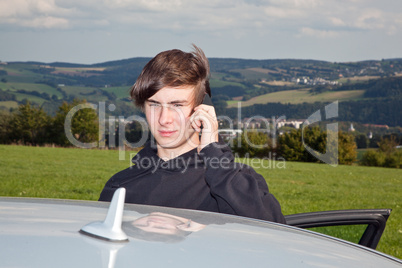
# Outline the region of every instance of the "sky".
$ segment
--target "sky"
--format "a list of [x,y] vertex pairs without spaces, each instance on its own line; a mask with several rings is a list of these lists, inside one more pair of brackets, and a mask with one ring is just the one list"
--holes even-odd
[[92,64],[135,57],[153,57],[159,52],[175,48],[190,52],[192,42],[203,49],[207,57],[257,59],[310,59],[340,62],[394,58],[402,58],[402,1],[397,0],[225,0],[40,0],[0,0],[0,61],[19,61],[62,62]]

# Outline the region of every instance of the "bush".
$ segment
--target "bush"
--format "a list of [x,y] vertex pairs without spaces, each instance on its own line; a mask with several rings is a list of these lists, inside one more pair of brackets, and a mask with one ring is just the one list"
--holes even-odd
[[386,167],[393,168],[402,168],[402,150],[398,150],[397,147],[398,143],[396,141],[395,137],[391,136],[393,137],[389,138],[381,139],[378,143],[378,149],[374,151],[375,150],[370,150],[363,154],[361,162],[360,161],[361,165],[370,166]]
[[[315,162],[322,162],[318,157],[319,154],[327,154],[326,150],[328,149],[328,153],[326,157],[331,163],[335,163],[351,165],[356,159],[357,155],[356,148],[356,144],[352,135],[341,131],[338,132],[338,144],[335,140],[329,139],[335,135],[328,135],[327,131],[321,131],[319,127],[314,127],[302,129],[294,130],[278,137],[278,153],[288,161]],[[310,147],[313,151],[309,152],[303,144],[303,140],[306,146]],[[337,146],[338,156],[334,147],[334,146]],[[302,141],[302,131],[304,132],[303,139]],[[330,143],[327,145],[328,138]]]
[[402,151],[400,150],[399,150],[395,152],[386,157],[384,164],[384,167],[397,168],[402,168]]
[[269,157],[272,150],[272,142],[266,133],[251,130],[247,130],[241,134],[240,143],[236,137],[233,141],[233,152],[237,154],[240,157],[258,157],[260,158]]
[[362,159],[360,163],[365,166],[375,166],[380,167],[384,165],[386,156],[385,155],[384,153],[379,151],[369,150],[363,154]]
[[33,105],[28,101],[27,103],[19,106],[17,111],[10,116],[8,123],[8,142],[13,142],[34,145],[41,145],[45,143],[49,138],[49,130],[52,120],[42,109],[35,105]]

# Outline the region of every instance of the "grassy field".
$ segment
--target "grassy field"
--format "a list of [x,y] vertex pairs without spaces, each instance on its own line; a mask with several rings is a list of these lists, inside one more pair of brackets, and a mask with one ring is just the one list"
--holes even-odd
[[[242,107],[250,106],[255,104],[278,103],[286,103],[297,104],[305,102],[309,103],[320,102],[329,102],[337,100],[355,100],[363,97],[364,90],[338,91],[329,91],[318,94],[312,94],[306,89],[299,90],[292,90],[282,91],[261,95],[250,99],[250,100],[242,102]],[[237,102],[230,101],[232,102],[228,102],[228,108],[237,107]]]
[[118,99],[128,98],[130,96],[130,92],[131,88],[130,86],[124,86],[122,87],[113,87],[101,88],[104,90],[115,94]]
[[[286,162],[284,167],[283,162],[273,161],[269,162],[265,161],[256,170],[266,178],[271,191],[281,203],[284,214],[289,214],[315,211],[347,209],[389,208],[393,210],[382,238],[377,249],[402,259],[402,170],[354,166],[343,166],[333,167],[321,164]],[[97,200],[105,182],[116,172],[129,166],[131,150],[125,153],[125,160],[119,160],[119,152],[111,150],[96,150],[32,147],[0,145],[0,196],[40,197],[55,198]],[[354,234],[346,234],[346,238],[353,240]],[[360,231],[352,229],[354,233]]]
[[232,82],[228,81],[224,81],[216,79],[212,79],[211,78],[210,83],[211,88],[218,88],[230,85],[232,86],[236,86],[244,88],[244,85],[240,83]]
[[346,83],[350,82],[352,83],[364,81],[367,81],[371,79],[378,79],[381,77],[377,76],[354,76],[356,77],[351,77],[338,79],[339,82],[342,83]]
[[54,94],[60,97],[62,96],[60,92],[57,91],[53,88],[47,85],[35,83],[20,83],[8,82],[10,83],[5,83],[3,87],[1,88],[4,90],[16,91],[17,90],[36,91],[40,93],[47,93],[51,96]]
[[102,67],[94,67],[90,68],[80,67],[76,68],[64,67],[56,67],[54,72],[61,72],[68,73],[73,75],[75,73],[79,73],[91,71],[103,71],[106,69]]
[[261,83],[266,84],[274,86],[293,86],[297,83],[292,82],[282,81],[273,80],[275,81],[271,81],[263,82]]
[[46,100],[42,98],[36,96],[28,95],[30,94],[18,93],[14,93],[15,96],[17,101],[21,101],[25,99],[29,100],[31,102],[35,102],[37,104],[42,105]]
[[7,109],[14,108],[18,108],[18,103],[15,101],[0,101],[0,107],[3,107]]

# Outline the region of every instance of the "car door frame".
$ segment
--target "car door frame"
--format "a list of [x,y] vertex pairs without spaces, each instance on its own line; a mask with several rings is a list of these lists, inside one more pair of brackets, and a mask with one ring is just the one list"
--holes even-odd
[[386,224],[392,210],[390,209],[361,209],[357,210],[341,210],[327,211],[303,213],[298,214],[286,215],[285,217],[287,224],[293,226],[301,228],[326,227],[331,226],[354,225],[367,225],[367,226],[358,244],[374,249],[376,248],[384,231]]

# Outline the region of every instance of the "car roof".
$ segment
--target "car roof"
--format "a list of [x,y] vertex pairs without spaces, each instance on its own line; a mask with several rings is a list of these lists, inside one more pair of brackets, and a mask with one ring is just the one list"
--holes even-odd
[[[159,266],[172,267],[213,267],[217,266],[240,267],[262,265],[288,267],[300,266],[311,267],[401,267],[402,262],[395,258],[358,245],[320,234],[285,225],[229,215],[198,211],[160,207],[128,204],[124,205],[123,230],[128,236],[129,242],[114,243],[91,237],[78,233],[81,228],[91,222],[104,220],[109,206],[108,202],[81,201],[26,198],[0,198],[0,267],[129,267],[136,266],[155,267]],[[138,235],[127,228],[131,222],[156,212],[168,214],[187,219],[205,226],[202,230],[189,232],[178,239],[147,237],[147,233]]]

